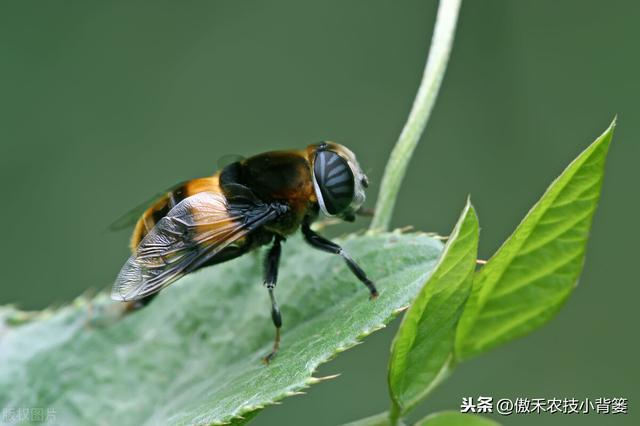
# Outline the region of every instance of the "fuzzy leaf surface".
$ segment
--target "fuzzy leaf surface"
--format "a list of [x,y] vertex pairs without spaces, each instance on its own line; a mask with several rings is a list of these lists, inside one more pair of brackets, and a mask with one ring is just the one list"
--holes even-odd
[[281,352],[269,366],[262,365],[260,358],[270,350],[274,333],[268,295],[262,284],[262,255],[250,255],[191,274],[165,290],[146,308],[122,318],[117,317],[121,306],[101,294],[89,303],[81,300],[61,309],[46,311],[33,317],[7,307],[0,309],[0,407],[45,407],[55,410],[57,424],[181,425],[226,423],[242,415],[253,416],[258,409],[291,395],[318,381],[311,375],[320,364],[357,343],[361,338],[382,327],[412,301],[430,274],[443,247],[440,242],[423,234],[388,233],[348,237],[339,241],[376,282],[381,297],[370,302],[366,288],[354,278],[340,258],[310,248],[298,238],[292,238],[284,244],[277,293],[284,321]]

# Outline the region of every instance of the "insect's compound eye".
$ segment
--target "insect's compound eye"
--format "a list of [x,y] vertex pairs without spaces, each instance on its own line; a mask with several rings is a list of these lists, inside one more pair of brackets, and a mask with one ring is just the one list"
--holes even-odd
[[314,178],[320,193],[318,197],[326,212],[332,215],[338,214],[344,211],[352,203],[354,196],[354,175],[348,163],[339,155],[331,151],[317,151],[314,163]]

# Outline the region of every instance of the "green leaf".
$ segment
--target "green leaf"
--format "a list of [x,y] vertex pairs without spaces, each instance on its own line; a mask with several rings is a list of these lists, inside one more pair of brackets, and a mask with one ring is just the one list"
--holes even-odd
[[441,412],[430,415],[415,423],[415,426],[499,426],[499,423],[481,416],[473,414],[450,411],[444,411],[446,412]]
[[434,271],[405,315],[392,345],[388,379],[389,389],[394,405],[391,415],[401,415],[406,413],[430,391],[446,373],[453,352],[456,326],[471,288],[471,283],[477,257],[478,237],[478,220],[472,205],[468,201],[446,245]]
[[[320,364],[357,343],[364,336],[380,328],[412,301],[430,274],[442,249],[441,242],[421,234],[402,234],[398,232],[352,237],[340,241],[377,283],[381,295],[376,301],[369,301],[367,290],[353,277],[340,258],[310,248],[295,236],[285,243],[277,293],[284,320],[281,352],[269,366],[263,365],[260,358],[270,350],[274,332],[271,322],[268,295],[262,285],[261,256],[251,255],[191,274],[167,289],[146,308],[120,319],[116,314],[121,308],[101,294],[88,306],[84,301],[29,319],[7,308],[0,311],[0,407],[43,407],[55,409],[58,424],[117,424],[121,425],[186,424],[219,424],[243,415],[252,416],[259,409],[319,381],[311,375]],[[18,327],[3,320],[11,317],[25,318]],[[89,325],[87,319],[90,315],[94,318]]]
[[473,290],[459,324],[456,340],[456,358],[461,360],[477,355],[495,346],[530,332],[550,320],[566,300],[576,285],[583,265],[586,246],[593,215],[599,199],[606,157],[615,125],[615,120],[604,134],[576,158],[551,185],[510,237],[478,273],[474,279]]

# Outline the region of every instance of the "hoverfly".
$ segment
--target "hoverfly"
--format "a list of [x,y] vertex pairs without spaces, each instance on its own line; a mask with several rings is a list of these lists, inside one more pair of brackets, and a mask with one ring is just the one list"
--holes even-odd
[[312,230],[310,226],[321,213],[347,221],[354,221],[364,202],[368,180],[351,151],[340,144],[323,142],[298,151],[276,151],[264,153],[233,162],[209,177],[194,179],[174,187],[154,201],[137,220],[131,240],[132,254],[122,268],[113,286],[111,296],[114,300],[128,302],[128,309],[136,309],[147,305],[159,291],[185,275],[200,268],[230,260],[261,246],[271,244],[264,262],[264,283],[271,299],[271,317],[276,330],[273,349],[263,360],[268,363],[279,350],[282,318],[274,292],[277,280],[282,241],[300,228],[306,241],[315,248],[341,256],[351,271],[368,289],[372,299],[378,295],[375,285],[345,250]]

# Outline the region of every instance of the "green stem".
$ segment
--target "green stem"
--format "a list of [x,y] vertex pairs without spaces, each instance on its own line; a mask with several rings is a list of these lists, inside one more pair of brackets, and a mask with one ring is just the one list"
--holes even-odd
[[387,230],[389,225],[399,189],[412,154],[417,145],[426,125],[437,96],[445,72],[452,47],[461,0],[440,0],[431,45],[422,80],[407,121],[404,127],[387,163],[381,184],[373,219],[370,226],[371,230]]
[[344,424],[341,426],[389,426],[389,413],[384,412],[379,414]]
[[391,409],[390,409],[388,418],[389,426],[400,426],[401,422],[401,417],[400,416],[401,414],[399,406],[395,403],[392,403]]

